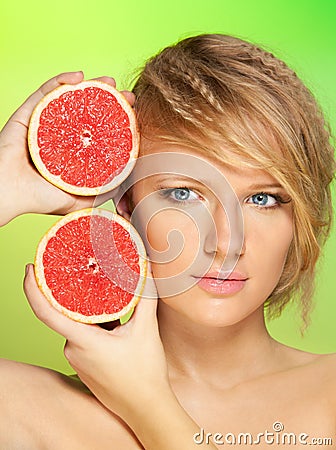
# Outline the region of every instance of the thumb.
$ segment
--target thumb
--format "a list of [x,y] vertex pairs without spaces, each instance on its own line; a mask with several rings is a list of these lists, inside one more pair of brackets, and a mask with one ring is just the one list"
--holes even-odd
[[133,315],[135,320],[133,321],[140,323],[156,320],[156,315],[158,300],[158,294],[154,279],[153,280],[151,266],[148,260],[147,274],[144,288],[139,302],[135,309],[135,311]]
[[151,265],[149,261],[147,259],[147,269],[146,278],[143,291],[141,295],[142,299],[146,299],[150,300],[150,299],[154,300],[154,301],[158,299],[158,294],[157,289],[154,278],[153,277]]

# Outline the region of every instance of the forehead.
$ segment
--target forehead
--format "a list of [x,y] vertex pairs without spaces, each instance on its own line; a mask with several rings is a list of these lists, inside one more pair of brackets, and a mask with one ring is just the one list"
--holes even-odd
[[133,172],[133,183],[147,179],[158,181],[162,179],[166,181],[181,179],[188,179],[203,183],[209,187],[218,187],[221,183],[225,184],[228,181],[234,184],[238,181],[251,181],[252,178],[255,183],[273,183],[277,180],[265,170],[258,168],[248,166],[246,159],[235,156],[235,164],[225,162],[227,158],[229,161],[230,150],[226,149],[222,149],[220,157],[210,150],[206,152],[181,143],[169,142],[165,140],[149,140],[143,139],[141,149],[140,156]]

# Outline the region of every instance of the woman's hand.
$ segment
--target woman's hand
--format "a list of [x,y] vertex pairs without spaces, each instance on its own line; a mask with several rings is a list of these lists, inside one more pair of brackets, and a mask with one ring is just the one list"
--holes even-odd
[[160,337],[156,313],[157,305],[157,294],[154,282],[150,274],[147,278],[143,295],[130,321],[109,331],[94,325],[83,324],[69,319],[52,307],[40,291],[36,283],[33,271],[33,266],[29,264],[24,283],[25,293],[34,312],[39,319],[66,338],[65,355],[71,365],[91,391],[103,405],[123,419],[134,432],[146,450],[171,450],[182,449],[187,450],[203,448],[209,450],[217,448],[211,443],[199,445],[195,444],[192,437],[201,430],[182,407],[175,396],[169,382],[167,363],[162,343]]
[[155,286],[151,276],[147,277],[143,294],[131,319],[125,325],[119,326],[110,331],[102,328],[97,325],[88,325],[73,321],[57,311],[50,305],[37,286],[32,265],[29,265],[24,284],[25,293],[36,316],[51,328],[67,339],[64,351],[66,357],[81,379],[101,402],[108,408],[127,421],[127,410],[142,408],[145,401],[158,391],[170,390],[166,360],[159,332],[156,314],[157,304],[157,295]]
[[[27,142],[27,135],[29,120],[34,108],[43,96],[64,83],[75,84],[83,80],[83,72],[70,72],[61,74],[51,79],[44,84],[24,102],[22,106],[12,115],[0,134],[0,226],[5,224],[18,215],[26,213],[36,213],[63,214],[86,207],[97,206],[111,197],[111,192],[98,197],[82,197],[64,192],[44,179],[35,168],[30,159]],[[122,92],[132,106],[134,102],[134,95],[126,90]],[[115,87],[115,80],[106,76],[97,79],[110,84]]]

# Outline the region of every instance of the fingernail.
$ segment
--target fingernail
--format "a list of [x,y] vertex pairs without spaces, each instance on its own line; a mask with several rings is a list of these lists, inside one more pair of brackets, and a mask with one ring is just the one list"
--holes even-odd
[[29,271],[29,268],[30,264],[27,264],[25,267],[25,275],[27,275]]

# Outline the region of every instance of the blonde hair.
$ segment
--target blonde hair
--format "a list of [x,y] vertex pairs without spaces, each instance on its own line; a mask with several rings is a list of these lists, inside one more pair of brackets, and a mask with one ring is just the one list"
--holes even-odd
[[[285,305],[294,297],[300,302],[303,321],[307,324],[314,288],[315,269],[321,248],[330,231],[332,216],[330,185],[334,175],[335,163],[329,128],[314,97],[292,70],[283,62],[270,53],[253,44],[231,36],[214,34],[191,37],[166,48],[146,63],[137,80],[133,90],[136,96],[135,106],[141,135],[149,138],[153,136],[175,142],[182,142],[230,164],[237,163],[266,170],[280,182],[292,198],[294,222],[294,235],[280,281],[264,305],[270,318],[280,315]],[[223,148],[229,148],[231,152],[225,152]]]

